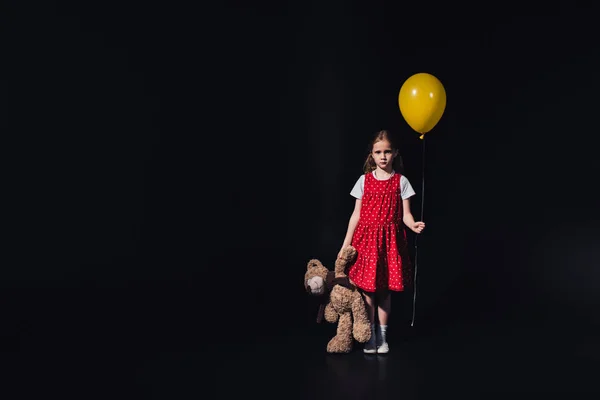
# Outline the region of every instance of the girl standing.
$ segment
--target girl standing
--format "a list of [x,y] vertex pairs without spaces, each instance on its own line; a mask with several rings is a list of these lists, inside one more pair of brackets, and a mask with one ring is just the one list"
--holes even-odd
[[[393,161],[398,160],[398,147],[387,130],[378,131],[371,143],[369,154],[364,165],[364,175],[360,176],[351,192],[352,196],[356,198],[355,207],[350,219],[346,236],[338,257],[346,246],[351,245],[357,249],[357,257],[353,264],[349,266],[348,276],[361,291],[364,296],[371,325],[371,340],[365,344],[364,353],[386,353],[390,350],[386,338],[386,333],[391,307],[390,291],[402,292],[410,281],[410,263],[405,226],[419,235],[426,225],[422,222],[416,222],[410,211],[410,197],[416,194],[407,178],[395,170]],[[375,310],[377,306],[378,324],[375,324]]]

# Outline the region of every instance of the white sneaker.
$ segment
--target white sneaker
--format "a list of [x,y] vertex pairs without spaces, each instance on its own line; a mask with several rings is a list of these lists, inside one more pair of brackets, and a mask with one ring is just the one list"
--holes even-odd
[[377,353],[381,354],[385,354],[389,352],[389,346],[387,342],[387,341],[381,344],[382,345],[377,346]]
[[377,353],[379,353],[384,354],[389,352],[389,346],[386,339],[385,340],[385,335],[381,335],[381,333],[378,328],[376,338],[376,340]]

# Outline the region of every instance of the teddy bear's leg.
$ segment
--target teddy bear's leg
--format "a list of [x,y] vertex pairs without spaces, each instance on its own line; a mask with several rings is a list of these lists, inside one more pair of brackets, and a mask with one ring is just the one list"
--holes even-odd
[[354,321],[353,328],[353,335],[356,340],[361,343],[365,343],[369,341],[371,337],[371,325],[368,319],[368,317],[363,299],[359,292],[354,292],[352,303],[352,312]]
[[352,333],[352,317],[350,312],[346,312],[340,315],[337,328],[337,332],[336,336],[332,338],[329,342],[327,346],[327,351],[330,353],[349,353],[352,349],[353,342]]
[[327,303],[325,307],[324,314],[325,319],[327,322],[334,323],[338,321],[338,316],[339,316],[338,312],[334,309],[331,303]]

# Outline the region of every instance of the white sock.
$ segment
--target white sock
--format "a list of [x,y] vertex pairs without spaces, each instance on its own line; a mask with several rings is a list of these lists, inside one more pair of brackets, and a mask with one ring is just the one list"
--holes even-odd
[[378,325],[378,338],[379,338],[381,343],[385,343],[386,341],[386,337],[387,325]]

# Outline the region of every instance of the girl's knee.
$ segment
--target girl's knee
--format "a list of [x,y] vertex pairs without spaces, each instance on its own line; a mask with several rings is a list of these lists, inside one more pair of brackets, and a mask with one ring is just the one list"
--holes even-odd
[[360,288],[358,288],[359,293],[361,293],[361,295],[368,297],[372,297],[375,293],[365,291],[364,289]]
[[362,295],[366,302],[367,302],[370,304],[372,304],[375,300],[376,298],[375,293],[365,292],[367,291],[361,290],[360,291],[361,295]]
[[380,302],[386,301],[389,297],[390,296],[390,292],[388,290],[384,290],[376,293],[377,301]]

